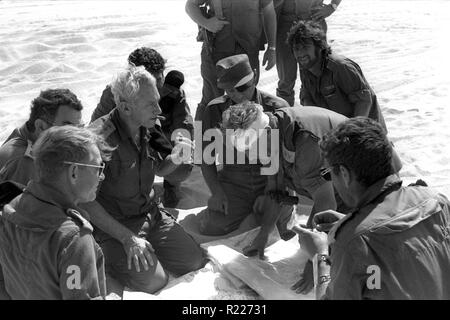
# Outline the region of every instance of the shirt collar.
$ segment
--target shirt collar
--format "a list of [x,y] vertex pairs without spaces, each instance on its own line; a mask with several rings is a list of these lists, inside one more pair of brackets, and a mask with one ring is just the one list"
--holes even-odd
[[382,194],[389,191],[397,188],[401,186],[402,182],[397,173],[389,176],[378,181],[368,188],[362,196],[358,206],[344,217],[337,222],[328,233],[328,243],[331,244],[336,241],[336,235],[337,231],[346,221],[351,219],[355,213],[365,206],[372,202]]
[[71,208],[76,208],[75,204],[70,201],[66,195],[52,185],[40,182],[32,181],[29,182],[29,183],[24,192],[27,192],[31,194],[35,197],[42,201],[53,205],[63,209],[65,211]]

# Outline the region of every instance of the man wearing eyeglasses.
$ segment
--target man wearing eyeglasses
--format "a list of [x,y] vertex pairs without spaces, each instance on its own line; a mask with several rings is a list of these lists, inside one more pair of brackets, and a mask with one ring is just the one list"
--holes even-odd
[[[258,195],[263,194],[267,178],[261,174],[261,164],[250,164],[247,158],[246,164],[237,164],[237,152],[233,149],[234,157],[229,164],[226,160],[226,148],[224,142],[224,149],[219,151],[225,160],[223,164],[223,169],[219,172],[216,163],[202,163],[202,173],[212,195],[208,201],[208,207],[198,215],[200,222],[200,232],[205,235],[219,236],[227,234],[237,229],[242,221],[251,213],[254,202]],[[222,113],[234,104],[250,101],[258,102],[266,112],[274,112],[277,108],[290,107],[284,100],[264,92],[256,88],[255,73],[252,69],[247,55],[242,54],[224,58],[216,63],[218,78],[217,83],[218,87],[224,90],[226,94],[211,101],[205,108],[202,119],[202,132],[215,128],[220,128],[222,120]],[[203,151],[209,145],[208,141],[203,141]],[[216,157],[214,150],[210,157]]]
[[[342,199],[348,206],[353,208],[352,212],[346,215],[331,211],[319,212],[314,218],[314,230],[298,226],[293,228],[299,235],[300,245],[311,258],[317,254],[317,276],[316,297],[337,300],[365,300],[369,299],[384,300],[417,300],[450,299],[450,202],[446,197],[431,188],[418,184],[403,186],[399,176],[392,173],[393,150],[382,126],[373,120],[365,117],[358,117],[347,120],[325,136],[320,146],[334,186]],[[330,230],[328,234],[322,231]]]
[[0,213],[0,260],[4,276],[6,290],[11,299],[49,300],[58,299],[99,299],[106,298],[106,286],[103,254],[92,235],[93,228],[88,220],[89,214],[79,207],[82,203],[93,201],[96,197],[97,189],[100,183],[105,177],[103,173],[104,161],[108,160],[112,150],[101,138],[88,130],[71,126],[61,126],[47,129],[34,144],[35,179],[31,180],[23,192],[3,207]]
[[118,74],[110,86],[116,106],[110,113],[98,119],[90,125],[101,134],[110,145],[116,147],[105,169],[106,177],[99,189],[97,200],[84,205],[97,229],[96,238],[103,250],[105,257],[107,274],[111,277],[108,283],[108,291],[122,295],[125,286],[133,290],[153,293],[165,286],[168,280],[167,271],[179,276],[202,267],[205,261],[202,250],[165,209],[157,201],[153,187],[155,175],[165,176],[173,172],[180,164],[191,163],[192,142],[187,137],[178,137],[174,148],[155,125],[161,110],[158,103],[160,99],[155,78],[142,66],[129,65],[126,69]]
[[49,89],[41,92],[39,96],[32,101],[30,115],[26,123],[19,128],[15,129],[0,148],[0,181],[11,180],[25,185],[32,179],[34,172],[34,168],[32,156],[32,151],[34,143],[42,132],[53,126],[70,125],[79,126],[81,122],[83,106],[74,93],[67,89]]

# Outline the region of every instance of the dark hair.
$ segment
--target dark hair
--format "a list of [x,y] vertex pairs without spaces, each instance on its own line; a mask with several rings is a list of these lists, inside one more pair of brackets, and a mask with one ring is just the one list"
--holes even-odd
[[364,117],[356,117],[343,122],[325,136],[321,144],[322,153],[337,174],[337,166],[342,165],[355,174],[358,182],[367,187],[379,180],[388,176],[391,172],[392,147],[381,125],[377,122],[371,119]]
[[34,133],[35,127],[34,123],[37,119],[41,119],[49,122],[53,122],[60,106],[67,105],[75,110],[80,111],[84,108],[81,103],[78,99],[76,95],[68,89],[47,89],[49,90],[41,91],[39,96],[32,101],[31,105],[31,109],[30,116],[26,123],[27,129]]
[[33,148],[34,160],[39,180],[50,181],[57,179],[63,170],[64,166],[64,161],[79,162],[85,161],[89,154],[89,147],[96,146],[99,150],[103,161],[107,161],[111,158],[111,154],[115,148],[110,147],[102,137],[89,128],[79,128],[66,125],[64,126],[52,127],[42,133],[36,142]]
[[151,73],[159,73],[164,71],[166,62],[160,54],[155,50],[147,47],[143,47],[135,50],[130,54],[128,58],[128,62],[137,66],[144,66],[147,71]]
[[287,44],[292,48],[297,44],[304,44],[308,40],[312,40],[315,46],[319,48],[327,55],[331,53],[331,47],[328,45],[325,32],[321,26],[317,22],[311,21],[304,21],[302,20],[297,23],[293,25],[287,35]]

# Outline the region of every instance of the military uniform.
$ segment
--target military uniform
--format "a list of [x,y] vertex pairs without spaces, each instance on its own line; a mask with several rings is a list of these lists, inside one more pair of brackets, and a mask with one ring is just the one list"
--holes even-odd
[[199,121],[206,106],[211,100],[224,94],[223,90],[217,87],[217,78],[216,63],[223,58],[242,53],[247,54],[252,68],[257,70],[257,79],[259,72],[259,58],[260,42],[263,32],[263,25],[261,17],[263,8],[270,4],[273,0],[197,0],[196,4],[200,5],[207,4],[211,7],[212,14],[231,23],[224,26],[222,30],[214,34],[212,42],[209,47],[205,41],[203,44],[201,54],[201,75],[203,79],[202,99],[197,109],[195,119]]
[[[420,300],[425,299],[450,300],[450,202],[445,196],[427,187],[417,186],[401,187],[402,183],[397,175],[391,175],[376,182],[365,191],[357,208],[337,223],[330,231],[328,237],[331,249],[331,279],[326,292],[326,298],[336,300],[364,300],[368,299],[387,300]],[[366,283],[373,283],[376,276],[381,280],[380,288],[369,288]],[[369,271],[372,266],[379,266],[378,270]]]
[[87,213],[68,202],[62,194],[51,186],[32,181],[21,195],[5,206],[0,214],[0,260],[4,276],[6,290],[12,299],[40,299],[44,300],[59,299],[97,299],[106,297],[106,289],[104,265],[104,260],[102,252],[92,235],[93,228],[86,219]]
[[25,185],[33,178],[34,172],[34,165],[32,155],[32,147],[34,140],[25,123],[22,127],[15,129],[0,148],[0,182],[2,181],[11,180]]
[[[277,19],[276,63],[279,81],[278,80],[277,95],[284,99],[292,106],[294,105],[294,88],[297,77],[298,64],[294,56],[290,45],[286,43],[287,38],[287,34],[295,21],[304,20],[312,20],[311,15],[313,9],[323,5],[323,0],[279,0],[274,1],[276,5]],[[322,26],[326,34],[327,28],[326,21],[323,19],[317,22]]]
[[[218,172],[218,179],[228,199],[228,213],[226,216],[224,212],[212,210],[208,208],[201,212],[198,216],[201,222],[200,230],[202,234],[211,235],[224,235],[238,228],[240,224],[252,211],[254,201],[258,196],[263,194],[267,181],[267,176],[261,174],[261,164],[236,164],[237,150],[234,148],[234,156],[233,163],[227,163],[227,158],[224,156],[223,169]],[[206,108],[203,117],[202,128],[203,132],[212,128],[219,128],[222,121],[222,113],[234,103],[228,96],[224,95],[211,101]],[[273,112],[280,108],[288,107],[287,103],[281,99],[256,89],[253,101],[263,106],[264,110],[268,112]],[[225,143],[221,155],[225,154]],[[204,142],[203,149],[207,146],[208,142]]]
[[[136,144],[120,118],[118,110],[114,109],[111,113],[96,120],[90,125],[97,132],[102,135],[111,146],[116,146],[111,159],[105,166],[105,179],[99,188],[97,200],[110,215],[134,233],[148,240],[154,248],[159,261],[165,269],[177,275],[181,275],[200,268],[203,264],[203,254],[200,248],[165,209],[159,205],[154,196],[153,184],[156,171],[162,161],[171,153],[172,147],[170,143],[158,128],[152,131],[141,127],[140,142]],[[96,236],[105,254],[107,272],[123,284],[135,290],[145,291],[152,279],[156,266],[146,271],[127,270],[127,257],[121,243],[99,229]]]
[[301,105],[312,105],[328,109],[344,115],[349,118],[354,117],[356,103],[363,101],[371,101],[371,105],[368,117],[380,123],[386,129],[385,123],[376,95],[365,78],[358,64],[348,58],[334,54],[324,57],[320,76],[317,77],[307,70],[300,70],[300,75],[302,84],[300,94]]
[[[280,150],[281,162],[279,174],[283,175],[278,180],[283,182],[279,189],[286,187],[301,195],[311,198],[313,193],[327,181],[321,177],[320,172],[325,166],[320,147],[320,142],[323,136],[335,128],[341,123],[347,120],[348,118],[332,111],[316,107],[294,107],[277,110],[273,115],[269,114],[271,127],[279,129],[280,139]],[[338,211],[344,213],[349,210],[335,193],[338,204]]]

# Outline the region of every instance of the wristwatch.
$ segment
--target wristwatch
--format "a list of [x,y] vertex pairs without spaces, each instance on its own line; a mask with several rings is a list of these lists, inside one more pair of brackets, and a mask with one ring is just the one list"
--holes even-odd
[[329,5],[330,6],[333,8],[333,11],[336,11],[338,6],[334,3],[331,2]]

